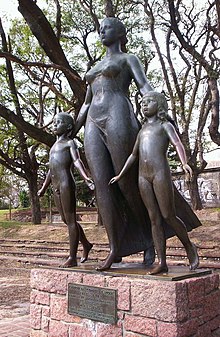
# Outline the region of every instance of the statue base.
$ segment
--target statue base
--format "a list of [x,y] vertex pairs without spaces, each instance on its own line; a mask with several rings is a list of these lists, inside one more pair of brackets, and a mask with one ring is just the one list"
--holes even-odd
[[85,265],[75,268],[66,269],[58,268],[40,268],[31,270],[31,305],[30,309],[31,325],[31,337],[140,337],[215,337],[220,335],[220,300],[219,275],[209,270],[199,269],[190,273],[187,268],[182,266],[169,268],[169,273],[155,276],[148,275],[149,269],[140,264],[115,264],[109,271],[101,272],[94,270],[95,266],[87,263]]

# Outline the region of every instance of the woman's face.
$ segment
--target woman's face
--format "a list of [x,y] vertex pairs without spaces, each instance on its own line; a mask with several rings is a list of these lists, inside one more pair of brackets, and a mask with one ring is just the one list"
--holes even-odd
[[100,36],[102,44],[106,46],[109,46],[118,40],[119,40],[119,35],[117,31],[117,29],[114,24],[111,20],[106,19],[102,21],[100,28]]

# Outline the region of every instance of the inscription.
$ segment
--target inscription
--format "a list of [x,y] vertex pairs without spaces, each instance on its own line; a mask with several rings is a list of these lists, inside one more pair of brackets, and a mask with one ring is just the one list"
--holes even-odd
[[77,315],[77,316],[94,320],[110,324],[115,324],[117,320],[116,309],[116,301],[117,291],[114,289],[104,288],[70,283],[68,286],[68,313],[72,315]]

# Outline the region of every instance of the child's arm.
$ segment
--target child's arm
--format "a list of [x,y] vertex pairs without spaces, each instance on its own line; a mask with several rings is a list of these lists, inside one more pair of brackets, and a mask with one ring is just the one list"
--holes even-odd
[[70,142],[70,148],[71,158],[72,156],[74,166],[75,166],[87,185],[91,190],[94,190],[94,183],[91,178],[88,177],[86,171],[85,167],[80,157],[79,152],[74,141],[72,139]]
[[139,133],[136,140],[133,150],[131,154],[127,159],[122,169],[118,175],[112,178],[109,182],[109,184],[112,184],[120,180],[127,172],[134,163],[136,160],[138,156],[139,144],[139,137],[140,131]]
[[175,146],[176,150],[182,165],[183,169],[185,172],[185,173],[190,175],[191,178],[193,173],[191,168],[187,163],[187,159],[184,147],[174,127],[171,123],[168,122],[163,124],[171,143]]
[[37,193],[39,197],[42,197],[44,194],[49,185],[50,185],[51,181],[51,177],[50,170],[49,170],[46,177],[44,182],[41,188],[38,192],[39,193]]

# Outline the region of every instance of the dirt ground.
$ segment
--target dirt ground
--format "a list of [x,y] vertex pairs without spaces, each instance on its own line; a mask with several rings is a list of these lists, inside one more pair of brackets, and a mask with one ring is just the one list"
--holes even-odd
[[[31,266],[17,262],[0,261],[0,319],[16,317],[28,314],[29,310],[29,302],[30,290],[29,281]],[[51,240],[68,241],[67,228],[64,226],[44,225],[26,225],[18,227],[4,229],[0,226],[0,239],[7,238],[14,239]],[[206,244],[220,248],[220,211],[207,210],[203,210],[197,213],[203,225],[189,233],[192,240],[198,245]],[[106,232],[103,227],[91,224],[89,225],[83,226],[88,239],[92,242],[108,243]],[[178,242],[178,238],[173,238],[168,240],[172,243]]]

